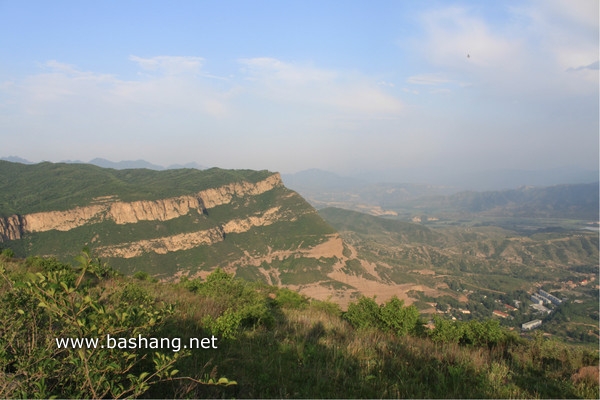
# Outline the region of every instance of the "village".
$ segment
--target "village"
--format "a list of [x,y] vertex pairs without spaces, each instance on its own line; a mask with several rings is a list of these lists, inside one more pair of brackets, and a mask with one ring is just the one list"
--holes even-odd
[[[512,330],[520,328],[521,332],[527,332],[541,327],[545,320],[562,305],[569,301],[575,304],[581,304],[585,301],[577,297],[571,300],[564,296],[560,298],[542,289],[542,283],[536,283],[534,288],[530,293],[518,291],[516,296],[490,294],[482,295],[475,290],[457,289],[469,298],[469,303],[465,305],[451,301],[434,303],[437,309],[437,313],[448,315],[452,320],[466,320],[483,317],[490,315],[501,320],[503,325]],[[557,291],[577,293],[577,289],[600,289],[599,285],[594,285],[597,276],[590,275],[580,278],[575,282],[571,280],[561,283]]]

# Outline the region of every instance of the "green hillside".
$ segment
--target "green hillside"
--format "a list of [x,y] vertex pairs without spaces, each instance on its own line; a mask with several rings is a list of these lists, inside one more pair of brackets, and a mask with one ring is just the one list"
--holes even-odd
[[[598,352],[561,344],[535,333],[522,335],[501,328],[496,320],[457,322],[437,318],[433,329],[426,328],[414,310],[395,298],[380,306],[367,297],[351,304],[344,314],[335,304],[312,300],[288,290],[241,280],[218,270],[205,278],[171,283],[156,282],[143,274],[125,278],[85,253],[79,256],[75,266],[33,256],[26,261],[12,259],[6,250],[0,256],[0,388],[1,398],[207,398],[517,398],[598,398]],[[61,340],[82,338],[99,341],[77,349]]]
[[[566,341],[596,346],[600,337],[598,305],[599,257],[599,233],[587,230],[541,229],[525,233],[495,226],[466,224],[462,226],[425,226],[377,217],[340,209],[329,208],[320,210],[320,215],[339,231],[345,241],[357,249],[359,257],[375,263],[380,277],[399,284],[414,284],[409,294],[423,313],[437,311],[460,320],[489,318],[495,310],[505,311],[507,305],[514,306],[516,300],[524,306],[510,312],[510,318],[502,319],[502,324],[508,327],[519,328],[522,323],[535,319],[544,320],[542,330]],[[569,301],[559,307],[549,306],[550,315],[542,314],[530,307],[530,295],[541,288]]]
[[359,212],[341,209],[339,208],[329,207],[324,209],[319,210],[319,214],[327,221],[339,231],[351,231],[365,235],[377,235],[382,239],[386,238],[391,241],[398,243],[433,243],[441,239],[444,236],[427,227],[412,223],[390,219],[381,218]]
[[204,189],[217,187],[242,180],[254,183],[266,178],[273,173],[266,171],[238,170],[225,170],[214,168],[206,170],[186,169],[159,171],[144,169],[133,169],[119,170],[99,167],[89,164],[41,163],[29,165],[0,160],[0,217],[15,214],[23,214],[46,211],[63,210],[88,204],[98,197],[110,195],[116,195],[121,201],[154,200],[188,194]]
[[116,170],[81,164],[60,164],[44,163],[29,165],[1,161],[0,169],[0,227],[5,226],[3,246],[11,248],[20,258],[35,254],[59,257],[63,261],[71,259],[85,246],[124,273],[142,271],[170,280],[177,274],[195,276],[222,266],[245,277],[280,284],[329,280],[325,275],[337,259],[334,254],[310,257],[311,249],[328,240],[336,233],[303,198],[283,186],[278,175],[268,171],[210,169],[202,171],[191,169],[157,171],[144,169]]

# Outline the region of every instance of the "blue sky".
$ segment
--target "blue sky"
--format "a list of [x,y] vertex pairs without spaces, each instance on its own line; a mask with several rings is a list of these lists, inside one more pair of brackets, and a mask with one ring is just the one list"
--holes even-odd
[[34,161],[89,160],[98,156],[112,161],[142,159],[161,165],[194,161],[209,167],[265,169],[289,173],[311,168],[321,168],[344,174],[366,171],[444,170],[456,172],[502,169],[598,168],[599,141],[598,106],[598,1],[351,1],[93,1],[0,1],[0,156],[16,155]]

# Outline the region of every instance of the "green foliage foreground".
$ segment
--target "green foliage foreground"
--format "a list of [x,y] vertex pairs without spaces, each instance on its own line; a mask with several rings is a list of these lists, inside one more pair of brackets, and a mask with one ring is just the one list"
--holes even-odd
[[[598,398],[598,353],[572,347],[535,335],[528,340],[506,330],[493,320],[459,323],[442,319],[435,319],[435,329],[426,328],[415,309],[394,298],[381,305],[368,298],[361,298],[343,314],[335,304],[311,300],[293,291],[239,280],[219,269],[205,279],[184,279],[179,283],[160,283],[143,273],[131,278],[116,275],[110,269],[84,252],[76,268],[50,259],[31,258],[26,261],[11,261],[9,253],[1,253],[0,265],[0,397],[120,398],[127,397],[173,398],[180,397],[301,398]],[[172,350],[58,349],[56,337],[100,337],[107,334],[123,337],[199,337],[216,335],[219,345],[217,349]]]
[[[59,341],[71,338],[104,338],[108,336],[123,338],[152,338],[173,312],[173,305],[156,303],[145,291],[131,282],[127,282],[111,289],[106,283],[115,284],[116,273],[84,252],[78,259],[80,265],[78,270],[54,260],[30,259],[28,269],[19,273],[7,273],[3,263],[0,267],[0,275],[3,280],[0,314],[3,323],[0,329],[0,397],[26,397],[47,398],[55,396],[66,398],[111,398],[138,397],[149,390],[152,385],[180,379],[175,365],[179,358],[189,355],[189,351],[165,352],[142,349],[131,350],[117,347],[86,346],[69,348],[59,345]],[[189,377],[182,378],[198,384],[236,384],[224,378],[217,381],[203,381]]]

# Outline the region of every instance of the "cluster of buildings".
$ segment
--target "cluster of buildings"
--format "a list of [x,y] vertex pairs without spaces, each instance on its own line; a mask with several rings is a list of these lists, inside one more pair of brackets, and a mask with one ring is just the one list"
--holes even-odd
[[562,304],[562,300],[552,295],[545,291],[540,289],[537,294],[533,294],[531,299],[535,304],[534,298],[542,301],[542,303],[537,303],[540,304],[549,304],[551,303],[557,305],[557,306]]
[[558,305],[562,304],[563,301],[555,296],[552,295],[545,291],[540,289],[537,293],[531,295],[531,300],[533,304],[530,306],[540,312],[547,313],[545,314],[550,314],[551,310],[545,307],[544,305],[551,304]]
[[[537,293],[532,294],[530,298],[533,304],[532,303],[531,307],[538,311],[549,315],[552,311],[543,305],[553,304],[557,306],[561,305],[564,301],[545,291],[540,289]],[[526,331],[534,329],[542,325],[542,321],[538,319],[522,324],[522,330]]]

